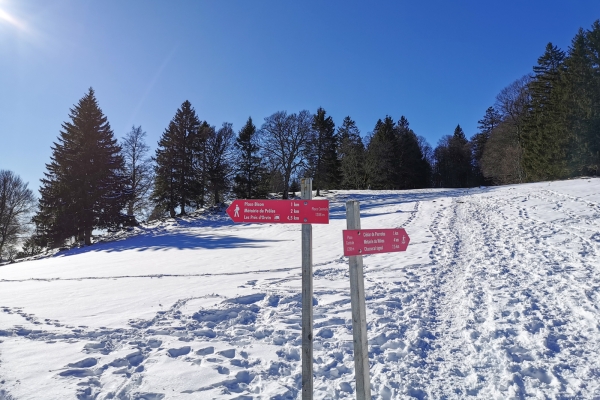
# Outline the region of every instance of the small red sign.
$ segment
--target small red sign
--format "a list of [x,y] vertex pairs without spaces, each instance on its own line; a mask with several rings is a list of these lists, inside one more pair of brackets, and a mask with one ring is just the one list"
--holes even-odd
[[344,256],[352,256],[381,253],[406,251],[409,243],[410,239],[405,230],[401,228],[399,229],[375,229],[353,230],[343,230],[344,252]]
[[271,200],[253,199],[251,200],[236,200],[227,208],[226,212],[235,223],[283,223],[288,224],[292,223],[305,224],[329,224],[329,200]]

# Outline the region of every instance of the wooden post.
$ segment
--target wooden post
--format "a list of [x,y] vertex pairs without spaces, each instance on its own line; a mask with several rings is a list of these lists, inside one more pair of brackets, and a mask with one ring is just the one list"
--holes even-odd
[[[312,400],[313,396],[313,292],[313,282],[312,277],[313,273],[312,252],[312,224],[302,224],[302,400]],[[312,200],[312,178],[303,178],[301,181],[301,196],[303,200]]]
[[[371,400],[369,368],[368,347],[366,319],[366,312],[363,269],[363,263],[362,256],[349,256],[349,265],[352,317],[355,371],[356,387],[356,400]],[[360,205],[358,201],[347,201],[346,206],[347,229],[357,230],[361,229],[360,218]]]

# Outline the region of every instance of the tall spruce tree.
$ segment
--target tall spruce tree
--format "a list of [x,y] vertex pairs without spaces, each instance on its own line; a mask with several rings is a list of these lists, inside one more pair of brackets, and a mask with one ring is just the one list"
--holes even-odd
[[177,187],[176,172],[177,174],[176,150],[174,137],[175,125],[172,120],[169,125],[159,140],[154,159],[155,166],[152,199],[158,209],[168,211],[171,218],[176,216],[176,208],[178,204]]
[[196,207],[203,206],[206,183],[205,167],[206,163],[206,123],[201,124],[190,102],[186,100],[178,110],[159,141],[154,159],[156,163],[154,189],[152,197],[156,204],[168,211],[171,217],[175,216],[175,210],[178,206],[181,215],[185,215],[187,206]]
[[442,138],[434,152],[435,164],[435,178],[436,186],[441,187],[449,187],[453,188],[468,187],[472,185],[472,162],[470,145],[460,125],[457,125],[452,136],[448,135]]
[[393,120],[389,115],[383,121],[378,119],[372,134],[369,139],[367,147],[365,164],[368,177],[368,186],[372,189],[395,189],[397,181],[399,155],[399,144],[395,128],[395,124]]
[[569,175],[574,176],[585,174],[597,174],[600,161],[600,76],[598,72],[600,68],[600,21],[596,21],[590,30],[585,31],[581,28],[573,39],[563,66],[561,84],[561,97],[562,110],[565,115],[566,128],[568,133],[569,143],[566,156],[569,170]]
[[51,246],[55,247],[63,244],[67,238],[73,237],[87,245],[91,244],[92,230],[99,228],[112,228],[117,226],[123,221],[121,212],[130,196],[126,186],[126,179],[123,172],[124,161],[107,119],[99,107],[93,90],[91,87],[88,92],[70,111],[70,122],[63,123],[58,141],[53,144],[51,160],[47,167],[40,191],[39,211],[34,218]]
[[250,116],[245,125],[239,132],[234,145],[236,152],[235,171],[233,191],[236,198],[245,199],[249,199],[264,198],[267,194],[267,173],[261,157],[259,153],[260,149],[256,133],[256,128]]
[[486,144],[490,137],[492,132],[502,121],[500,113],[492,106],[491,106],[486,109],[484,117],[478,121],[478,126],[479,132],[474,135],[471,139],[471,146],[475,178],[475,184],[481,184],[485,182],[485,179],[482,171],[481,162],[485,149]]
[[397,179],[396,186],[401,189],[409,189],[424,188],[429,186],[431,172],[431,168],[424,155],[419,144],[419,139],[412,129],[410,129],[408,120],[402,115],[396,126],[396,132],[398,143],[400,162],[398,166]]
[[331,189],[336,188],[339,184],[339,167],[337,153],[337,138],[335,130],[335,125],[331,116],[326,116],[326,112],[321,106],[313,117],[312,130],[306,148],[307,169],[309,174],[313,177],[313,186],[316,191],[316,196],[320,196],[320,189]]
[[348,115],[339,127],[337,132],[338,140],[338,153],[341,177],[340,187],[344,189],[364,189],[366,185],[366,175],[364,163],[365,157],[365,149],[360,134],[360,132],[355,123]]
[[549,42],[545,52],[538,60],[538,65],[534,66],[534,78],[530,85],[531,105],[527,118],[523,136],[523,166],[528,180],[534,180],[557,179],[566,177],[568,173],[566,159],[566,152],[568,144],[568,137],[566,133],[564,115],[562,111],[561,92],[561,72],[565,57],[565,53]]

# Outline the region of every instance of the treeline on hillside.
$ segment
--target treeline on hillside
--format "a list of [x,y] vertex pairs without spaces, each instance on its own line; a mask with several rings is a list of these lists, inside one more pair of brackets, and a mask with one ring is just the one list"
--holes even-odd
[[549,43],[533,70],[533,74],[521,77],[505,88],[497,95],[495,104],[487,110],[479,125],[480,131],[471,140],[473,163],[478,174],[491,183],[504,184],[568,178],[576,176],[598,174],[600,163],[600,21],[596,21],[590,30],[580,29],[566,53]]
[[195,210],[217,205],[230,198],[263,198],[278,192],[284,199],[299,190],[299,177],[311,177],[318,197],[324,189],[399,189],[430,187],[431,168],[426,156],[428,145],[411,130],[405,116],[396,123],[389,116],[377,123],[365,146],[355,122],[348,116],[338,128],[322,107],[313,114],[306,110],[295,113],[280,111],[268,116],[258,128],[250,117],[237,133],[229,122],[216,127],[199,118],[190,102],[186,100],[177,111],[160,138],[155,154],[151,157],[142,127],[134,127],[119,143],[97,102],[92,88],[71,110],[68,121],[63,124],[42,182],[38,209],[33,218],[36,228],[32,247],[28,241],[25,251],[29,254],[42,247],[59,247],[68,242],[92,244],[92,232],[97,229],[111,229],[134,225],[141,220],[180,216]]
[[[69,121],[63,124],[42,182],[37,210],[33,218],[35,233],[24,242],[22,256],[34,254],[44,247],[58,247],[70,242],[91,244],[93,231],[135,225],[138,221],[186,214],[195,210],[217,205],[230,198],[262,198],[277,192],[284,199],[299,190],[299,177],[312,177],[317,196],[325,189],[413,189],[431,187],[468,187],[486,184],[503,184],[567,178],[582,175],[597,175],[600,162],[600,22],[596,21],[590,30],[580,30],[566,53],[549,43],[531,74],[518,79],[499,93],[493,106],[488,107],[478,126],[479,131],[468,140],[459,124],[451,135],[444,136],[434,149],[410,128],[408,120],[402,115],[398,121],[389,116],[377,121],[372,131],[363,136],[349,115],[337,126],[324,109],[294,113],[279,111],[265,118],[258,127],[250,117],[237,133],[227,121],[218,128],[200,118],[188,100],[183,103],[165,129],[154,154],[150,154],[142,126],[135,126],[119,143],[99,106],[92,89],[70,110]],[[20,179],[9,171],[0,171],[7,177],[0,186],[0,260],[14,254],[15,235],[22,234],[23,217],[34,201]],[[5,205],[15,191],[28,199],[28,207],[19,206],[18,218],[5,210],[15,210]]]

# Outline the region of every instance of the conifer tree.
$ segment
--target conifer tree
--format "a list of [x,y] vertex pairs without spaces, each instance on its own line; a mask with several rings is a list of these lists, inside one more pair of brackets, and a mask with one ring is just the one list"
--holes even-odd
[[259,152],[260,149],[256,133],[256,128],[250,116],[245,125],[239,132],[234,145],[236,152],[235,171],[233,191],[236,198],[245,199],[250,199],[263,198],[267,195],[266,170]]
[[368,177],[368,184],[371,189],[396,189],[398,166],[399,159],[398,154],[399,144],[395,129],[395,124],[393,120],[389,115],[383,120],[378,120],[368,142],[366,153],[366,160],[365,164]]
[[457,125],[452,136],[446,136],[442,138],[434,152],[435,164],[435,175],[436,186],[453,188],[468,187],[472,185],[472,172],[471,151],[469,143],[460,125]]
[[340,167],[341,179],[340,187],[344,189],[364,189],[366,185],[366,175],[364,163],[365,161],[365,151],[360,132],[355,123],[348,115],[343,121],[341,126],[338,129],[337,135],[339,140],[338,154]]
[[152,199],[158,208],[168,211],[171,218],[176,216],[176,208],[178,204],[176,172],[177,172],[177,167],[174,133],[176,129],[174,122],[171,121],[159,141],[153,161],[155,162],[154,181]]
[[92,88],[70,111],[70,122],[63,123],[58,140],[52,148],[51,162],[47,164],[40,192],[39,210],[34,220],[43,228],[43,233],[53,247],[62,245],[67,238],[74,237],[87,245],[91,244],[92,230],[99,228],[112,228],[117,226],[123,221],[121,212],[130,196],[126,186],[126,179],[123,173],[124,161],[107,119],[99,107]]
[[309,175],[313,177],[313,187],[316,191],[316,196],[320,196],[320,190],[336,188],[339,183],[339,168],[337,154],[337,138],[335,132],[335,125],[331,116],[326,116],[326,112],[321,106],[313,117],[312,130],[306,148],[307,168]]
[[523,166],[528,180],[538,180],[564,178],[567,174],[566,151],[568,144],[568,139],[565,129],[564,113],[561,112],[561,71],[565,57],[565,53],[549,42],[544,53],[538,60],[538,65],[534,67],[534,78],[530,85],[531,105],[527,119],[523,137]]
[[600,20],[593,23],[592,30],[585,31],[581,28],[573,39],[563,66],[562,73],[561,103],[564,107],[560,110],[565,113],[565,120],[569,143],[566,156],[569,170],[569,175],[574,176],[585,174],[597,174],[599,162],[600,138],[600,77],[597,71],[600,69]]
[[409,121],[402,115],[396,126],[396,132],[398,143],[399,152],[397,156],[399,159],[396,186],[401,189],[411,189],[429,187],[431,168],[420,148],[419,141],[413,130],[409,128]]
[[190,102],[186,100],[177,111],[174,117],[160,139],[154,160],[156,161],[154,190],[152,197],[154,201],[168,211],[171,217],[175,217],[175,210],[178,206],[181,215],[186,215],[186,207],[203,206],[206,183],[206,152],[207,124],[200,122]]
[[500,113],[492,106],[491,106],[486,109],[484,117],[478,121],[478,126],[479,132],[471,138],[471,146],[475,178],[475,184],[479,184],[483,183],[485,179],[481,167],[481,162],[484,152],[486,144],[488,141],[492,132],[502,121]]

